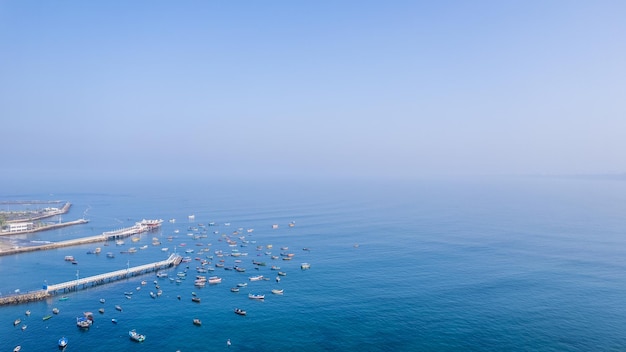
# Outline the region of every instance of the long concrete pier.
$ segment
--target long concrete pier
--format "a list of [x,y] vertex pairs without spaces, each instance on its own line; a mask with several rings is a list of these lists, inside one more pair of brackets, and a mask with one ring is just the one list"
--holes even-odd
[[136,225],[118,230],[105,232],[99,235],[51,243],[35,246],[22,247],[9,249],[0,251],[0,256],[36,251],[53,249],[70,246],[101,242],[122,238],[149,231],[151,228],[141,223],[137,223]]
[[57,294],[74,291],[132,277],[152,272],[179,265],[182,261],[182,257],[176,254],[172,254],[165,260],[157,262],[120,270],[83,278],[76,278],[78,279],[57,284],[47,285],[44,289],[22,294],[17,294],[9,296],[0,297],[0,305],[17,304],[44,299]]

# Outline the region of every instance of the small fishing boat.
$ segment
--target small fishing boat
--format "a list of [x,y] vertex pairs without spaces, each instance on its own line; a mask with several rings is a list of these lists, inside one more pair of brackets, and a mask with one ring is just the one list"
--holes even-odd
[[115,309],[119,311],[122,311],[122,307],[118,305],[115,305]]
[[27,326],[25,323],[24,325],[22,325],[21,329],[22,331],[26,330]]
[[52,309],[52,313],[54,314],[58,314],[59,313],[59,309],[55,307],[55,308]]
[[278,274],[280,276],[286,276],[287,275],[286,272],[279,271]]
[[233,287],[229,290],[232,292],[238,292],[241,290],[237,287]]
[[68,339],[65,337],[63,337],[58,340],[58,347],[63,349],[64,348],[68,345]]
[[14,352],[19,352],[21,350],[21,346],[19,345],[15,347],[13,351]]
[[234,311],[236,314],[241,315],[245,315],[247,314],[246,311],[239,308],[235,308]]
[[98,310],[100,314],[104,314],[104,308],[101,308]]
[[67,296],[63,296],[58,300],[61,301],[65,301],[69,299],[69,297]]
[[281,289],[273,289],[270,291],[274,294],[283,294],[283,291],[285,290]]
[[77,317],[76,324],[79,328],[83,329],[87,329],[91,326],[93,322],[92,320],[85,317]]
[[45,321],[53,317],[51,316],[53,315],[47,315],[42,318],[44,321]]
[[193,320],[193,324],[197,326],[201,326],[202,323],[200,319],[196,318],[194,319]]
[[247,296],[251,299],[263,300],[265,297],[265,295],[253,294],[251,293]]
[[249,278],[250,281],[259,281],[263,279],[263,276],[261,275],[257,275],[259,276],[254,276]]
[[111,321],[113,324],[117,324],[118,321],[116,320],[118,319],[112,318]]
[[26,316],[30,316],[31,312],[30,310],[26,310],[25,314]]
[[145,335],[140,334],[135,331],[135,329],[129,331],[129,335],[130,339],[137,342],[141,342],[145,341]]
[[239,283],[238,282],[237,287],[246,287],[247,285],[247,283]]
[[102,298],[98,301],[103,304],[105,303],[105,299],[103,298]]
[[192,299],[191,299],[193,302],[200,303],[200,301],[201,301],[199,297],[192,297]]
[[20,324],[21,323],[21,319],[17,318],[19,319],[15,319],[13,325],[16,326]]

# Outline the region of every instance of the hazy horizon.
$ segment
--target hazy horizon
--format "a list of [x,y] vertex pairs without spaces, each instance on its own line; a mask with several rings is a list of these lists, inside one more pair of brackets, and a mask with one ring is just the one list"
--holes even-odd
[[621,41],[626,36],[625,3],[617,1],[586,2],[552,1],[415,2],[411,1],[315,2],[90,1],[1,1],[0,6],[0,106],[4,173],[39,178],[84,175],[123,175],[139,178],[148,173],[170,177],[270,178],[275,177],[372,178],[415,178],[442,175],[557,175],[624,174],[626,162],[620,152],[626,149],[626,101],[621,97],[626,90],[626,50]]

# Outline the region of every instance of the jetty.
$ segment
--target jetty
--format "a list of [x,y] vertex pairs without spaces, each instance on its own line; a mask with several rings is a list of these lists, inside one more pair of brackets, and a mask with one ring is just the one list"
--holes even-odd
[[161,225],[162,220],[143,220],[129,227],[103,233],[99,235],[68,240],[34,246],[20,247],[0,251],[0,256],[17,254],[19,253],[55,249],[65,247],[92,243],[103,242],[127,237],[156,229]]
[[[70,202],[66,202],[63,207],[59,208],[48,208],[44,210],[36,211],[29,211],[7,212],[0,212],[14,218],[6,220],[6,223],[10,223],[30,221],[34,221],[55,216],[65,214],[70,210],[71,204]],[[16,201],[12,202],[4,202],[1,204],[45,204],[60,203],[60,201],[47,202],[43,201],[29,201],[19,202]]]
[[57,284],[47,285],[40,290],[19,294],[9,295],[11,296],[0,297],[0,305],[17,304],[45,299],[60,293],[64,293],[95,286],[115,281],[126,279],[133,277],[179,265],[182,260],[182,256],[175,254],[171,254],[166,260],[115,271],[83,278],[79,278],[77,273],[77,279]]

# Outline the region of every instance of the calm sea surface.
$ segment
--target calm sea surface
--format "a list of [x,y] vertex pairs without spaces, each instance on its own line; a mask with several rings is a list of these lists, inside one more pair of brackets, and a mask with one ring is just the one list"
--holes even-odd
[[[259,182],[255,184],[163,183],[58,184],[14,187],[0,195],[3,200],[30,199],[70,201],[73,205],[63,222],[85,217],[90,223],[26,236],[0,238],[3,242],[21,246],[93,235],[131,225],[144,219],[165,219],[160,231],[142,234],[138,243],[127,238],[123,246],[96,244],[0,257],[0,294],[38,290],[47,282],[51,284],[162,260],[175,250],[193,259],[167,271],[171,278],[187,268],[187,278],[178,283],[152,273],[67,294],[68,300],[59,301],[60,295],[45,301],[0,308],[0,351],[12,351],[17,344],[25,351],[53,351],[62,335],[69,339],[68,351],[506,351],[626,351],[626,181],[546,179],[485,179],[402,182],[304,183],[298,184]],[[220,284],[197,288],[192,284],[200,258],[209,260],[231,266],[240,258],[244,273],[218,268],[211,274],[223,278]],[[95,324],[87,331],[78,330],[74,321],[86,311],[95,312]],[[130,328],[148,336],[144,343],[134,343],[127,338]],[[235,248],[248,256],[217,258],[216,251],[228,253]],[[283,252],[295,254],[292,261],[270,258]],[[164,293],[154,300],[148,292],[156,292],[155,279]],[[264,301],[249,300],[248,293],[266,294]],[[237,247],[228,247],[223,234],[238,240]],[[248,277],[262,274],[272,280],[250,282]],[[236,294],[230,288],[243,281],[249,285]],[[272,265],[287,273],[278,283]],[[235,306],[247,310],[248,316],[235,315]],[[74,255],[79,265],[64,261],[65,255]],[[283,295],[270,294],[273,288],[285,289]],[[61,311],[44,322],[55,306]],[[252,260],[267,262],[267,266],[255,267]],[[192,292],[202,299],[200,303],[191,302]],[[311,264],[310,270],[300,270],[303,261]],[[101,255],[86,253],[101,246]],[[193,318],[202,319],[202,326],[193,326]],[[239,228],[255,231],[232,235]],[[123,253],[131,247],[137,248],[137,253]],[[115,258],[107,258],[105,252],[114,252]],[[162,244],[153,246],[153,236]],[[134,292],[130,300],[123,292]],[[18,317],[23,323],[12,326]]]

